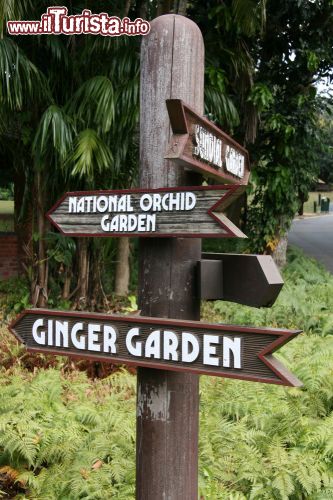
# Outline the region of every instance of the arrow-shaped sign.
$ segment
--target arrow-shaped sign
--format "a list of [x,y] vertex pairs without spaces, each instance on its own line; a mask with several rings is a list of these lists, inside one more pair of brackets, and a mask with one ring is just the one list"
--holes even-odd
[[66,193],[47,214],[50,221],[64,234],[70,236],[94,236],[103,237],[118,236],[165,237],[246,237],[222,212],[238,195],[239,186],[222,185],[224,186],[201,186],[177,188],[147,189],[135,189],[116,191],[95,191]]
[[203,300],[225,300],[255,307],[259,307],[263,306],[268,307],[272,306],[280,292],[284,282],[276,265],[271,256],[267,255],[227,254],[203,253],[202,260],[198,262],[199,274],[200,298]]
[[38,309],[25,310],[9,327],[19,341],[24,343],[29,351],[76,357],[109,362],[177,371],[181,371],[292,386],[300,386],[301,382],[282,365],[272,354],[276,350],[294,338],[301,332],[278,329],[257,328],[218,324],[206,324],[200,322],[132,316],[114,316],[95,313],[68,312]]
[[243,185],[243,190],[247,184],[250,173],[248,151],[220,129],[212,122],[198,114],[189,106],[179,99],[168,99],[166,103],[173,133],[165,157],[173,160],[180,165],[196,171],[207,177],[215,179],[219,182],[235,183]]

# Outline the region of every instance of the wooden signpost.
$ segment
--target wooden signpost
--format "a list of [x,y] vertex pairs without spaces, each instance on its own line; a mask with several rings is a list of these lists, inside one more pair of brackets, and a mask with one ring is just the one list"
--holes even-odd
[[[143,38],[141,49],[140,115],[140,186],[145,189],[201,185],[203,179],[195,173],[178,167],[174,161],[163,159],[171,136],[170,123],[165,99],[176,98],[183,99],[199,113],[203,114],[204,78],[204,46],[201,33],[197,25],[183,16],[165,15],[152,21],[150,34]],[[191,373],[149,368],[138,368],[137,404],[136,495],[138,500],[168,499],[173,500],[198,499],[198,442],[199,410],[199,376]],[[149,317],[200,320],[200,301],[197,295],[197,286],[195,269],[197,261],[201,258],[201,240],[194,238],[139,238],[139,276],[138,299],[142,314]]]
[[165,158],[172,159],[181,166],[187,167],[219,182],[236,183],[245,187],[247,185],[250,174],[248,152],[233,139],[222,131],[213,123],[199,114],[187,104],[179,99],[169,99],[166,101],[173,134],[169,143]]
[[[201,254],[201,237],[245,237],[243,233],[226,218],[222,211],[245,189],[249,176],[248,152],[203,116],[204,46],[199,28],[184,16],[166,15],[153,20],[149,35],[143,39],[141,54],[140,141],[140,189],[67,193],[47,214],[50,221],[66,236],[140,236],[139,284],[138,295],[142,316],[113,316],[104,314],[33,309],[25,311],[11,325],[12,332],[30,351],[72,356],[137,366],[137,410],[136,499],[141,500],[198,500],[198,454],[199,374],[204,374],[292,386],[302,385],[271,353],[298,335],[299,331],[200,323],[200,299],[224,299],[254,306],[271,306],[284,283],[269,257],[221,254]],[[230,185],[202,186],[202,178],[198,173]]]
[[239,186],[222,185],[224,186],[198,186],[179,188],[135,189],[116,191],[95,191],[66,193],[46,215],[62,234],[69,236],[119,237],[123,236],[150,237],[242,237],[246,237],[222,212],[238,196]]
[[204,253],[198,264],[199,295],[202,300],[224,300],[238,303],[254,307],[271,307],[274,303],[280,292],[284,283],[279,271],[271,256],[267,255],[228,254]]
[[273,352],[292,339],[300,332],[278,329],[257,328],[218,324],[206,324],[201,322],[132,316],[116,316],[94,313],[57,311],[44,309],[31,309],[23,312],[10,326],[12,333],[26,346],[28,351],[48,354],[63,355],[129,365],[142,366],[166,370],[219,376],[238,379],[294,386],[302,385],[295,377],[272,356]]

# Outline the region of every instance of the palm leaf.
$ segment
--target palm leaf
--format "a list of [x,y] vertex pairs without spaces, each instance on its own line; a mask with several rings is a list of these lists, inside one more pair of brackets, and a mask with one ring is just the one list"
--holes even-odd
[[219,123],[228,125],[228,129],[239,124],[239,116],[236,108],[232,100],[225,94],[216,89],[215,87],[210,85],[205,85],[205,106],[206,112],[212,115]]
[[4,29],[8,20],[22,20],[27,18],[27,14],[33,6],[33,0],[19,0],[21,1],[13,0],[1,0],[0,5],[0,35],[2,39],[4,33]]
[[89,127],[97,127],[98,131],[105,133],[109,132],[114,120],[115,108],[115,94],[111,80],[105,76],[96,76],[83,83],[75,93],[68,106],[68,112],[77,117],[79,121]]
[[47,108],[43,114],[38,127],[33,144],[33,151],[36,156],[37,162],[38,163],[46,157],[53,156],[54,152],[58,154],[61,160],[64,160],[72,146],[74,130],[72,121],[65,113],[63,109],[53,104]]
[[24,102],[39,100],[48,93],[46,81],[44,75],[38,69],[24,54],[19,48],[11,39],[5,37],[0,40],[0,77],[2,91],[0,88],[0,103],[6,104],[12,109],[21,109]]
[[266,0],[232,0],[232,11],[236,22],[243,33],[248,36],[253,36],[258,30],[262,30],[265,24],[266,18]]
[[113,157],[109,148],[105,143],[98,135],[95,130],[89,129],[84,129],[78,136],[75,142],[73,151],[69,157],[66,163],[68,165],[72,164],[71,175],[80,177],[81,178],[85,177],[90,181],[93,179],[95,171],[101,173],[102,171],[111,167],[113,163]]

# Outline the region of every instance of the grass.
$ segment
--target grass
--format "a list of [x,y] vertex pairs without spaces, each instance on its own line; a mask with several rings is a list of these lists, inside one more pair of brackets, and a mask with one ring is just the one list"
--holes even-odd
[[0,200],[0,215],[5,214],[14,214],[14,201],[8,201]]
[[314,204],[315,200],[317,203],[317,208],[318,206],[318,195],[321,194],[321,198],[326,197],[330,198],[331,202],[330,204],[332,207],[333,201],[333,192],[324,192],[320,193],[316,192],[310,192],[308,201],[304,204],[304,213],[314,213]]
[[0,232],[8,233],[9,232],[13,232],[14,230],[14,201],[8,201],[0,200]]

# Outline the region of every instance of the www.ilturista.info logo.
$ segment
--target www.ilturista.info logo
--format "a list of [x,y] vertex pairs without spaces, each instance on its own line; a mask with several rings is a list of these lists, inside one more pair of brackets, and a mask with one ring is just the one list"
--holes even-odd
[[126,35],[131,36],[148,34],[150,30],[150,26],[149,22],[139,18],[132,21],[127,17],[121,19],[115,16],[110,16],[106,13],[94,14],[88,9],[84,9],[80,15],[68,15],[68,9],[63,6],[53,6],[47,8],[47,12],[41,16],[41,21],[7,21],[7,31],[11,35],[34,35],[51,34],[58,35],[63,34],[67,35],[88,34],[107,36],[117,36]]

